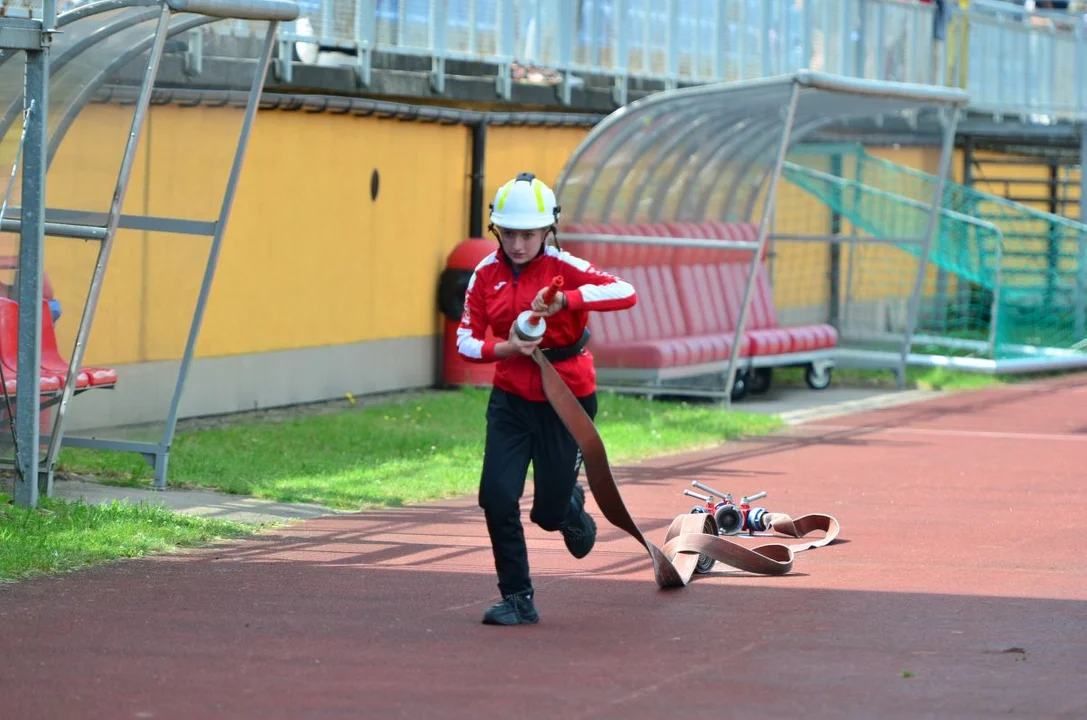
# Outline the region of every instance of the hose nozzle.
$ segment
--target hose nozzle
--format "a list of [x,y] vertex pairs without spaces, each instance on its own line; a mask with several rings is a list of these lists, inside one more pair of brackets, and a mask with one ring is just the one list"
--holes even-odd
[[[532,341],[541,338],[546,330],[546,321],[534,311],[526,310],[519,315],[515,324],[515,333],[523,340]],[[563,276],[555,276],[545,292],[543,299],[546,305],[550,305],[563,285]]]

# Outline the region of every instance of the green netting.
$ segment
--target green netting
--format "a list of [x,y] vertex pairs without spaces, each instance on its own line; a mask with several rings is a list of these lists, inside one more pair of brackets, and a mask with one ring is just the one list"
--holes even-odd
[[[938,232],[933,240],[930,275],[925,285],[917,330],[920,342],[932,342],[994,359],[1035,356],[1050,350],[1080,349],[1084,339],[1085,263],[1081,261],[1087,225],[1041,211],[949,181],[945,183]],[[928,209],[935,190],[935,176],[882,159],[857,147],[841,152],[836,174],[823,173],[812,168],[811,158],[827,152],[803,147],[794,152],[785,170],[786,179],[810,193],[842,215],[859,233],[886,238],[922,237]],[[906,242],[892,244],[901,254],[919,255],[920,245]]]

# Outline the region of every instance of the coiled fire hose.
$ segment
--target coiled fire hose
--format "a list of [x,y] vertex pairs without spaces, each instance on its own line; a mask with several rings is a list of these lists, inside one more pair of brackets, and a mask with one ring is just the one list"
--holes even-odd
[[[823,514],[809,514],[794,518],[782,513],[768,513],[771,530],[781,535],[799,539],[815,532],[823,532],[823,537],[803,543],[791,544],[773,543],[749,547],[719,536],[713,516],[708,514],[684,513],[673,520],[667,532],[663,546],[658,547],[644,536],[626,507],[612,474],[605,447],[594,424],[563,380],[538,347],[531,355],[541,369],[543,389],[548,400],[581,449],[588,485],[604,517],[613,525],[627,532],[648,551],[653,564],[656,583],[661,588],[684,587],[689,583],[701,555],[740,570],[763,575],[784,575],[792,570],[796,553],[828,545],[838,536],[840,527],[836,518]],[[535,318],[526,318],[542,336],[542,329],[537,330]]]

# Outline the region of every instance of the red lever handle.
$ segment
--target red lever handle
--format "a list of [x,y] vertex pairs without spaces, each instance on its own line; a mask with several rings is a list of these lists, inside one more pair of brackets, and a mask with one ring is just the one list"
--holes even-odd
[[[550,305],[563,285],[564,281],[562,276],[555,276],[545,292],[543,299],[546,305]],[[533,326],[538,325],[540,316],[534,313],[528,322]]]

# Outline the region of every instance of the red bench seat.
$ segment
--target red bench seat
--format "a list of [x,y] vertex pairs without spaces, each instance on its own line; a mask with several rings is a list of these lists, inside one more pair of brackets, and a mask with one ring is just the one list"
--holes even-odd
[[[691,367],[693,375],[706,369],[697,366],[726,364],[729,360],[750,267],[751,250],[618,244],[563,240],[563,234],[628,235],[714,240],[757,241],[758,229],[754,223],[600,223],[566,224],[558,234],[564,248],[633,283],[640,300],[629,312],[591,314],[589,323],[594,335],[590,348],[600,368],[663,370]],[[779,323],[765,260],[759,264],[739,357],[761,359],[830,350],[838,345],[837,329],[828,324],[782,327]],[[768,360],[759,364],[776,364]]]
[[592,352],[598,364],[603,367],[648,369],[719,363],[730,358],[732,339],[719,335],[698,336],[628,342],[598,343],[595,334]]

